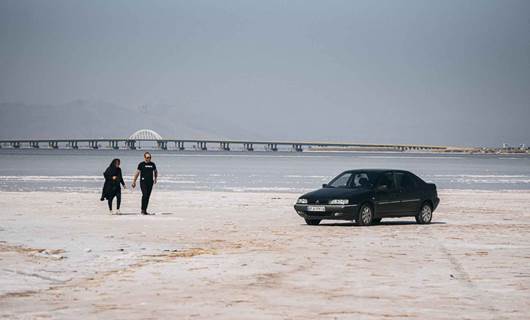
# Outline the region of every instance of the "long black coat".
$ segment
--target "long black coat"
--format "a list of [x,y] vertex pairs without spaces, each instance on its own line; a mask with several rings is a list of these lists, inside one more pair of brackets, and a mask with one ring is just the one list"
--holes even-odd
[[[103,187],[101,199],[107,199],[111,198],[116,195],[117,190],[121,190],[121,185],[125,185],[122,175],[121,168],[115,167],[114,165],[110,165],[103,174],[105,178],[105,182]],[[117,177],[116,180],[112,180],[113,175]]]

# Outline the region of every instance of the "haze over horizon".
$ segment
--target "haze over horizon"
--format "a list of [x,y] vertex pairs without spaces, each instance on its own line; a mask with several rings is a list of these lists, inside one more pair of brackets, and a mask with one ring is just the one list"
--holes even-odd
[[530,2],[526,1],[334,1],[318,2],[296,1],[89,1],[21,1],[1,0],[0,9],[0,139],[47,136],[125,136],[139,128],[151,128],[166,136],[349,141],[363,143],[403,143],[489,146],[530,144]]

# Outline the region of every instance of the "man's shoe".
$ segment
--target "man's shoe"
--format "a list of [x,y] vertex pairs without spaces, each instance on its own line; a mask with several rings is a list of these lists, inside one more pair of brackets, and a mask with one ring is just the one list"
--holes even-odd
[[109,210],[110,215],[111,215],[115,214],[113,212],[113,210]]
[[118,208],[115,213],[116,215],[120,215],[120,211]]
[[141,210],[141,214],[143,215],[147,215],[147,214],[146,210]]

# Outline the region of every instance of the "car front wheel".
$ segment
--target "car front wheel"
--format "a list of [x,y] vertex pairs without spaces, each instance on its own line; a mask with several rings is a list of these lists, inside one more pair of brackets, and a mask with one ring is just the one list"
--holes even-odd
[[306,224],[309,225],[320,225],[318,224],[322,221],[318,219],[305,219]]
[[425,202],[421,207],[419,211],[415,217],[417,223],[420,224],[428,224],[431,222],[432,218],[432,209],[429,203]]
[[361,226],[367,226],[371,224],[373,219],[373,210],[371,206],[366,204],[362,205],[359,211],[356,221],[356,225]]

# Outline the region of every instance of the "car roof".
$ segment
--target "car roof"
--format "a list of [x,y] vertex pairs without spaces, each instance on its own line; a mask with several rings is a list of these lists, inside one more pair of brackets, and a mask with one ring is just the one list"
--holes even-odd
[[407,172],[411,173],[409,171],[398,169],[377,169],[371,168],[373,169],[353,169],[345,171],[346,172],[360,172],[358,171],[366,172],[377,173],[381,173],[391,171],[403,172]]

